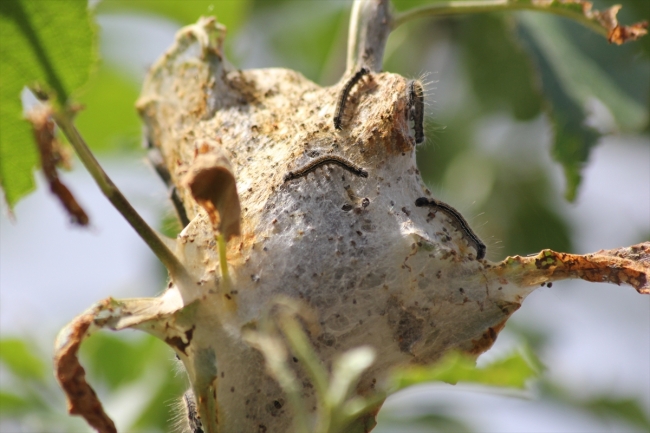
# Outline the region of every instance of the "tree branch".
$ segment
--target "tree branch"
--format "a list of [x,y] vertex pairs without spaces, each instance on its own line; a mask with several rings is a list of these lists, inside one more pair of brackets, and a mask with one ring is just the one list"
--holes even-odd
[[568,18],[581,24],[608,39],[610,43],[620,44],[637,39],[646,34],[648,25],[646,21],[627,26],[618,25],[617,14],[622,6],[616,5],[602,11],[592,10],[592,4],[585,0],[477,0],[436,2],[396,14],[391,13],[388,0],[355,0],[350,19],[346,72],[347,76],[364,65],[376,72],[381,71],[385,46],[389,33],[411,19],[438,16],[526,10],[548,13]]
[[496,267],[490,270],[491,274],[510,279],[519,287],[531,287],[553,281],[578,278],[591,282],[606,282],[619,285],[624,284],[632,285],[640,294],[650,294],[650,241],[636,245],[609,250],[601,250],[594,253],[582,255],[556,252],[548,249],[541,251],[538,255],[524,257],[516,256],[507,258]]
[[472,0],[464,1],[437,2],[433,4],[422,6],[396,15],[391,22],[391,30],[412,19],[436,16],[445,16],[462,14],[528,10],[548,13],[568,18],[581,24],[599,34],[607,38],[610,43],[621,44],[630,40],[634,40],[646,34],[647,22],[638,23],[630,26],[619,26],[616,16],[622,6],[616,5],[604,11],[592,10],[590,2],[579,0],[573,0],[561,2],[554,0]]
[[378,73],[382,69],[383,55],[387,39],[391,30],[390,25],[391,19],[389,6],[389,0],[355,0],[350,19],[346,68],[346,75],[365,66]]

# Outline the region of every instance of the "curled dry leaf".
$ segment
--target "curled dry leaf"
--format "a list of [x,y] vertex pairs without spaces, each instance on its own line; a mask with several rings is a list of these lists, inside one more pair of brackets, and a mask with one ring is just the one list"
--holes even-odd
[[502,277],[508,278],[507,274],[514,273],[518,285],[535,285],[570,278],[578,278],[591,282],[607,282],[619,285],[627,284],[633,287],[641,294],[650,294],[650,241],[636,245],[610,250],[602,250],[592,254],[580,255],[544,250],[534,256],[521,257],[517,256],[508,258],[491,271]]
[[80,365],[77,354],[81,343],[93,324],[94,318],[92,314],[85,314],[78,317],[65,328],[65,333],[61,333],[57,341],[54,359],[56,377],[68,397],[68,413],[75,415],[79,415],[85,418],[88,423],[100,433],[116,433],[117,429],[112,421],[105,412],[95,392],[87,382],[84,368]]
[[611,30],[609,32],[608,37],[608,41],[615,44],[620,45],[628,41],[632,41],[637,39],[647,34],[648,25],[648,21],[645,21],[628,26],[616,26]]
[[584,16],[588,19],[597,22],[606,30],[608,41],[615,44],[620,45],[626,42],[635,40],[642,36],[647,34],[648,22],[644,21],[627,26],[622,26],[618,23],[617,14],[622,7],[621,5],[615,5],[603,11],[593,10],[593,3],[585,0],[531,0],[534,5],[542,7],[555,7],[563,9],[572,9],[579,8]]
[[622,26],[618,23],[617,14],[622,7],[621,5],[615,5],[603,11],[591,10],[591,3],[585,1],[589,6],[584,13],[589,17],[591,15],[595,19],[608,31],[608,42],[620,45],[628,41],[633,41],[642,36],[647,34],[648,22],[644,21],[627,26]]
[[51,108],[46,105],[38,105],[28,113],[27,118],[32,125],[35,138],[41,161],[41,166],[45,177],[50,187],[51,192],[56,195],[68,213],[72,218],[73,223],[86,227],[89,223],[89,219],[87,215],[68,188],[59,179],[56,167],[60,162],[64,167],[69,166],[69,159],[65,156],[67,155],[58,141],[55,136],[54,129],[55,125],[51,118]]
[[240,224],[241,210],[235,180],[230,163],[224,153],[215,144],[211,146],[205,142],[198,146],[199,151],[184,180],[184,184],[188,187],[197,203],[204,208],[208,215],[214,229],[223,235],[227,241],[240,234]]
[[94,390],[87,382],[84,368],[79,364],[78,353],[82,341],[101,328],[116,330],[128,328],[143,329],[163,339],[176,340],[182,333],[172,315],[181,309],[183,303],[174,290],[170,290],[158,298],[141,298],[122,301],[108,298],[97,303],[75,319],[59,332],[55,345],[54,356],[55,376],[66,394],[69,414],[82,416],[94,428],[100,433],[113,433],[117,431],[113,422],[106,413]]

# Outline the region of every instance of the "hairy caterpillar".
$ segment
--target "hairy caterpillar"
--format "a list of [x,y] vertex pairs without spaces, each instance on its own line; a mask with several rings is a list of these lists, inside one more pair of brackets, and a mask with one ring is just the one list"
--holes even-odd
[[368,68],[363,67],[353,75],[348,81],[343,88],[339,96],[336,107],[335,116],[333,120],[334,126],[337,130],[341,130],[342,119],[347,99],[352,88],[362,77],[370,72]]
[[417,145],[424,141],[424,132],[423,128],[424,114],[424,92],[422,84],[419,80],[410,80],[408,88],[408,100],[410,116],[411,120],[413,120],[413,125],[415,136],[415,141]]
[[485,257],[486,251],[486,246],[471,229],[466,221],[458,211],[452,207],[436,199],[428,199],[425,197],[421,197],[416,200],[415,205],[418,207],[430,207],[435,210],[439,210],[445,213],[451,220],[458,230],[462,232],[467,241],[470,246],[474,247],[477,253],[477,259],[481,260]]
[[305,165],[304,166],[289,172],[284,176],[284,182],[303,177],[312,172],[321,166],[329,164],[334,164],[338,165],[351,173],[364,178],[368,178],[368,173],[362,168],[355,165],[348,160],[340,156],[334,155],[326,155],[316,158]]
[[204,431],[196,403],[194,395],[191,389],[185,392],[176,405],[176,413],[174,417],[174,424],[173,431],[180,433],[204,433]]

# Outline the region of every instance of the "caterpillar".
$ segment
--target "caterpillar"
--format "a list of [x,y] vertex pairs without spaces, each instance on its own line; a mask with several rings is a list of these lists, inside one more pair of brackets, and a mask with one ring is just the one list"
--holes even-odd
[[415,139],[416,144],[421,144],[424,140],[424,132],[423,128],[424,112],[424,92],[422,84],[419,80],[410,80],[408,88],[408,102],[411,121],[413,120]]
[[348,160],[340,156],[334,155],[325,155],[314,159],[305,165],[297,169],[288,172],[284,177],[284,182],[296,179],[307,175],[321,166],[329,164],[334,164],[338,165],[351,173],[364,178],[368,177],[367,171],[362,168],[355,165]]
[[184,401],[186,410],[187,420],[189,424],[189,428],[191,433],[204,433],[202,425],[197,409],[195,400],[194,395],[192,391],[187,391],[183,396]]
[[452,207],[436,199],[428,199],[425,197],[420,197],[415,202],[416,207],[430,207],[435,210],[439,210],[445,213],[450,218],[457,229],[462,232],[468,243],[471,246],[477,251],[477,259],[480,260],[484,258],[486,253],[486,246],[471,229],[466,221],[458,211]]
[[370,72],[368,68],[363,67],[353,75],[348,81],[343,88],[339,96],[336,107],[335,116],[333,120],[334,126],[337,130],[341,130],[342,119],[347,99],[352,88],[362,77]]
[[189,388],[178,400],[176,405],[175,403],[175,413],[173,419],[174,424],[171,430],[177,433],[204,433],[204,431],[194,395],[193,391]]

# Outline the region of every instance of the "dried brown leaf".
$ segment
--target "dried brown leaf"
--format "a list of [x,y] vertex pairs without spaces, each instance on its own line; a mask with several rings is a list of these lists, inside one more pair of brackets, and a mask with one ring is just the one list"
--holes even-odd
[[628,26],[617,26],[610,31],[608,37],[608,41],[615,44],[620,45],[628,41],[632,41],[637,39],[647,34],[648,25],[648,21],[644,21]]
[[592,282],[607,282],[619,285],[628,284],[635,288],[640,294],[650,294],[650,241],[627,247],[623,247],[611,250],[602,250],[592,254],[580,255],[556,252],[551,250],[544,250],[534,256],[523,257],[517,256],[507,258],[496,267],[496,272],[503,277],[518,280],[517,284],[524,286],[530,286],[557,280],[572,278],[578,278]]
[[90,425],[100,433],[116,433],[117,429],[112,421],[105,412],[93,388],[86,382],[85,371],[79,362],[77,355],[80,345],[86,334],[93,323],[94,318],[92,314],[85,314],[78,317],[66,329],[68,333],[63,340],[58,340],[54,359],[55,375],[68,397],[68,412],[73,415],[79,415],[85,418]]
[[591,12],[591,3],[585,2],[590,6],[585,10],[585,14],[588,18],[592,18],[599,22],[608,32],[608,42],[620,45],[628,41],[633,41],[646,34],[648,25],[647,21],[636,23],[629,26],[622,26],[618,24],[617,13],[623,7],[620,5],[615,5],[603,11],[595,10]]
[[69,167],[69,159],[62,150],[63,148],[56,138],[54,131],[54,123],[51,118],[51,108],[46,106],[38,106],[29,113],[27,118],[32,125],[34,135],[41,161],[41,166],[45,177],[50,186],[50,191],[56,195],[72,219],[74,223],[86,227],[89,223],[89,218],[74,196],[70,191],[60,180],[58,176],[58,172],[56,168],[57,164],[61,164],[65,167]]
[[241,210],[236,185],[236,181],[229,161],[221,149],[213,144],[202,143],[197,147],[199,151],[184,181],[189,188],[195,200],[207,213],[214,229],[219,232],[228,240],[234,236],[240,236],[240,226]]
[[593,3],[585,0],[532,0],[532,4],[538,7],[562,10],[566,12],[572,11],[580,13],[590,21],[597,23],[606,31],[609,42],[619,45],[629,41],[633,41],[647,34],[648,22],[644,21],[627,26],[622,26],[618,23],[617,14],[622,7],[621,5],[615,5],[603,11],[593,10]]

